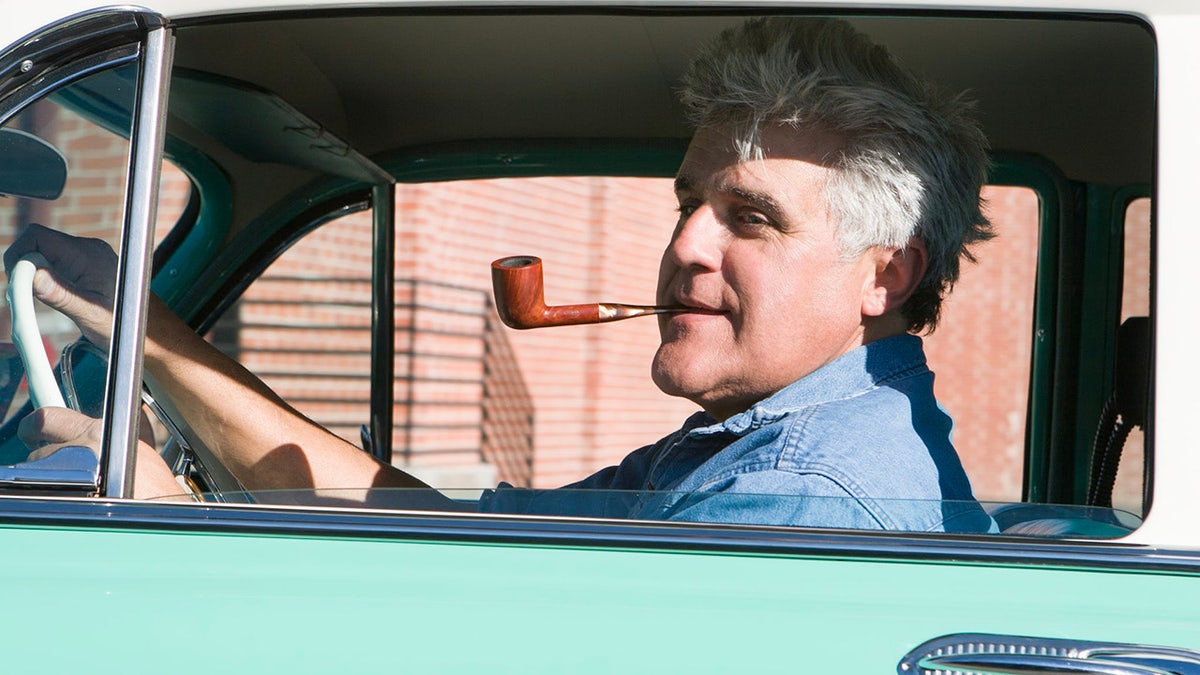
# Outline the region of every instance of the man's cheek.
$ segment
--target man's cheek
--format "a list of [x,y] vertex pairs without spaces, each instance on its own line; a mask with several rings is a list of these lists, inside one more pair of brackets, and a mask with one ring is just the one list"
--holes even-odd
[[673,276],[676,270],[676,266],[669,262],[665,254],[660,263],[656,287],[656,304],[666,304],[670,302],[668,295],[668,287]]

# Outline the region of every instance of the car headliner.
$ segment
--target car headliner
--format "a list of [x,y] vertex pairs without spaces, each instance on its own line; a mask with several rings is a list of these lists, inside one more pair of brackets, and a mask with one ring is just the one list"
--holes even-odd
[[[368,156],[434,142],[510,138],[686,138],[689,134],[673,94],[681,73],[696,46],[740,17],[667,16],[635,12],[624,16],[499,14],[438,16],[358,15],[318,20],[292,19],[212,23],[180,28],[176,64],[244,80],[277,93]],[[909,19],[856,17],[853,22],[909,65],[950,91],[970,90],[995,149],[1043,154],[1073,178],[1118,184],[1149,181],[1153,119],[1153,41],[1150,33],[1134,24],[1110,21],[998,21],[973,18]]]
[[[697,46],[744,15],[638,7],[567,8],[542,4],[520,10],[472,7],[348,5],[336,9],[253,12],[247,3],[225,3],[236,12],[222,14],[218,5],[201,15],[195,2],[146,3],[162,9],[177,25],[176,67],[212,75],[272,98],[330,138],[383,165],[398,153],[436,153],[439,144],[509,143],[508,147],[542,143],[570,154],[582,138],[635,146],[647,139],[668,139],[682,147],[690,135],[674,95],[680,75]],[[900,14],[889,10],[890,17],[858,12],[848,19],[912,68],[948,90],[970,92],[994,150],[1044,156],[1071,179],[1119,185],[1150,183],[1153,163],[1155,72],[1154,38],[1149,28],[1131,18],[1107,14],[1011,15],[997,21],[995,14]],[[254,148],[239,147],[228,131],[239,124],[237,109],[199,105],[203,91],[194,91],[190,112],[182,85],[171,100],[170,131],[212,158],[235,186],[234,232],[271,206],[289,198],[321,171],[310,165],[299,171],[258,151],[273,141],[261,137]],[[256,116],[243,112],[247,125]]]

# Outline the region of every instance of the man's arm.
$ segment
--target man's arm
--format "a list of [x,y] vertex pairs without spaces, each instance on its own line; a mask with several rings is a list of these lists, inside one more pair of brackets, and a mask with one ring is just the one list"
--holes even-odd
[[[190,427],[249,489],[403,487],[428,489],[427,485],[404,472],[380,462],[311,421],[283,401],[258,378],[197,335],[158,298],[152,297],[147,328],[145,367],[187,416]],[[116,261],[110,247],[98,240],[77,238],[33,224],[4,254],[5,267],[10,269],[21,256],[34,250],[43,254],[51,269],[36,272],[33,289],[39,299],[70,317],[90,340],[99,345],[108,344]]]
[[156,296],[151,301],[145,351],[145,367],[186,415],[191,428],[243,483],[250,489],[381,487],[429,487],[408,474],[384,464],[300,414],[239,363],[223,354],[176,317]]

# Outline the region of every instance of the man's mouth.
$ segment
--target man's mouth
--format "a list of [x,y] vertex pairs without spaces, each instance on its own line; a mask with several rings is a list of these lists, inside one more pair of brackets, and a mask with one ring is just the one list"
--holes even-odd
[[694,314],[717,315],[729,313],[728,311],[722,308],[716,303],[709,303],[689,298],[674,298],[675,301],[673,305],[679,307],[682,313]]

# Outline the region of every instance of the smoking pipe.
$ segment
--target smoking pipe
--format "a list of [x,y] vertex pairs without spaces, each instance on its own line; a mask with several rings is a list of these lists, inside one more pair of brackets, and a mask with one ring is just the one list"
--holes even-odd
[[578,304],[549,307],[545,305],[542,260],[533,256],[511,256],[492,262],[492,279],[497,311],[502,321],[511,328],[522,329],[607,322],[648,315],[686,311],[686,307],[674,306],[647,306],[607,303]]

